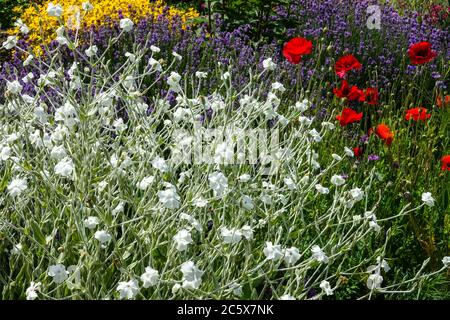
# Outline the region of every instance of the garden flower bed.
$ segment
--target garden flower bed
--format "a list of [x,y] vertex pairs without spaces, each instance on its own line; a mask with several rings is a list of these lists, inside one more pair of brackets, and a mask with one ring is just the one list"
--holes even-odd
[[[281,32],[263,28],[258,42],[253,39],[251,23],[230,30],[220,16],[201,17],[199,11],[165,6],[164,2],[100,0],[93,4],[72,0],[47,2],[38,7],[24,8],[14,28],[8,30],[1,47],[5,58],[0,70],[0,251],[0,279],[2,299],[160,299],[447,299],[450,238],[450,161],[449,32],[432,17],[424,18],[418,12],[372,1],[300,0],[274,7],[268,23],[285,26]],[[379,29],[369,27],[370,6],[376,6],[382,16]]]

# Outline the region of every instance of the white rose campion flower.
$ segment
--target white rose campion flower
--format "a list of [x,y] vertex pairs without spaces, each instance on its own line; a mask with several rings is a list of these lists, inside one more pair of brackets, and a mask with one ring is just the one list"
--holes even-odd
[[160,157],[156,157],[152,160],[152,164],[153,168],[154,168],[162,172],[163,173],[169,171],[169,167],[164,159]]
[[59,4],[55,5],[51,2],[48,4],[47,11],[48,15],[54,17],[59,17],[61,16],[63,12],[63,8]]
[[38,297],[37,292],[40,291],[41,282],[36,283],[34,282],[30,282],[30,286],[26,289],[26,300],[34,300]]
[[281,296],[279,300],[296,300],[295,297],[292,296],[288,294],[285,294]]
[[151,68],[160,72],[162,71],[162,67],[160,63],[161,62],[159,62],[153,58],[150,58],[148,62],[148,63],[151,67]]
[[311,249],[312,255],[312,256],[316,261],[327,264],[329,260],[329,259],[327,256],[323,251],[318,245],[313,245]]
[[244,174],[238,177],[238,178],[240,182],[248,182],[251,178],[252,177],[248,174]]
[[445,267],[450,267],[450,256],[446,256],[442,259],[442,263],[443,263]]
[[329,189],[319,184],[316,184],[315,187],[317,191],[321,194],[327,194],[329,193]]
[[246,210],[250,210],[254,209],[254,205],[251,197],[247,196],[248,195],[244,195],[241,197],[242,205]]
[[323,280],[320,284],[320,288],[324,291],[327,296],[333,295],[333,290],[332,290],[329,282],[325,280]]
[[90,46],[88,49],[85,50],[86,56],[90,57],[94,57],[97,53],[98,51],[98,47],[95,45]]
[[51,277],[52,277],[54,282],[57,284],[59,284],[65,281],[68,277],[69,272],[67,271],[66,270],[65,266],[61,264],[55,264],[57,265],[53,265],[49,266],[47,274]]
[[87,12],[91,11],[95,8],[94,7],[88,0],[87,2],[83,2],[82,5],[82,9]]
[[341,161],[342,160],[342,156],[341,158],[340,156],[336,154],[332,154],[333,159],[335,159],[337,161]]
[[223,239],[224,243],[235,244],[240,242],[242,238],[242,234],[241,230],[235,229],[229,229],[225,227],[221,227],[220,230],[221,235]]
[[72,176],[74,172],[74,168],[73,161],[69,158],[65,158],[63,159],[55,165],[54,170],[55,174],[60,176],[63,177],[68,178],[72,177]]
[[170,86],[170,90],[174,91],[175,93],[179,93],[181,90],[180,84],[179,83],[181,79],[181,77],[177,72],[173,72],[173,70],[167,80],[168,85]]
[[17,95],[15,94],[20,94],[23,88],[23,86],[18,82],[20,81],[15,80],[11,82],[6,80],[6,87],[7,91],[11,93],[12,94]]
[[187,250],[188,245],[193,242],[191,235],[191,234],[188,230],[184,229],[178,231],[176,235],[173,238],[177,246],[176,249],[181,252]]
[[188,262],[184,262],[181,266],[181,271],[183,275],[182,281],[183,281],[182,287],[185,289],[198,289],[200,286],[202,282],[201,278],[204,272],[204,271],[200,270],[197,266],[196,267],[193,261],[186,261]]
[[157,284],[159,280],[159,272],[149,266],[145,268],[145,272],[142,274],[140,278],[143,283],[143,287],[146,288],[148,288]]
[[154,176],[147,176],[149,177],[144,177],[137,185],[137,187],[141,190],[145,190],[152,184],[154,180]]
[[333,175],[331,179],[331,183],[335,185],[336,186],[340,186],[344,184],[345,184],[345,180],[342,176],[338,175]]
[[265,247],[263,250],[264,255],[265,255],[267,260],[279,261],[282,257],[283,259],[283,253],[280,245],[273,245],[272,242],[267,242],[265,243]]
[[285,261],[287,265],[293,265],[300,259],[300,255],[299,251],[296,247],[292,247],[284,250],[284,261]]
[[352,200],[356,202],[362,200],[364,196],[364,192],[359,188],[356,187],[356,188],[351,189],[349,192],[350,195]]
[[125,18],[120,20],[120,28],[126,32],[130,32],[133,28],[134,24],[133,21],[128,18]]
[[98,218],[93,216],[90,216],[84,220],[84,226],[89,229],[92,230],[99,224],[99,222]]
[[159,53],[161,50],[160,48],[154,45],[151,45],[150,48],[151,51],[155,53]]
[[125,206],[124,202],[121,201],[112,211],[113,212],[111,212],[113,216],[114,216],[118,214],[123,212],[124,210],[124,204]]
[[381,289],[381,284],[383,280],[383,278],[380,274],[376,273],[374,273],[369,276],[367,280],[367,287],[371,290]]
[[287,186],[289,190],[295,190],[297,189],[297,185],[296,184],[293,180],[294,179],[288,178],[284,178],[284,180],[283,180],[286,185]]
[[266,70],[274,71],[275,70],[277,66],[272,60],[272,58],[268,58],[264,60],[263,61],[263,68]]
[[100,231],[96,231],[94,235],[95,239],[96,239],[103,245],[111,241],[111,235],[107,232],[104,230],[98,230]]
[[26,179],[18,178],[14,178],[9,184],[7,187],[7,189],[9,193],[12,197],[14,197],[18,196],[28,188]]
[[240,231],[244,237],[248,240],[252,240],[253,238],[253,230],[250,226],[246,225],[242,227]]
[[273,84],[272,82],[272,90],[274,91],[278,91],[283,92],[287,89],[285,89],[284,85],[278,82],[274,82]]
[[197,197],[199,198],[196,198],[192,200],[192,204],[197,207],[201,208],[205,207],[208,203],[209,202],[205,199],[201,197]]
[[20,32],[23,34],[27,34],[29,33],[29,29],[26,24],[25,25],[21,19],[18,19],[14,24],[15,27],[19,28]]
[[347,147],[345,147],[344,150],[345,154],[349,157],[354,157],[354,153],[353,150]]
[[176,209],[180,207],[180,197],[177,193],[176,189],[173,187],[169,188],[165,190],[160,191],[157,193],[159,200],[164,206],[165,207],[169,209]]
[[132,299],[136,296],[139,291],[139,285],[137,279],[133,279],[127,282],[125,281],[119,282],[116,291],[118,291],[120,295],[120,299]]
[[2,47],[6,49],[7,50],[9,50],[13,48],[17,45],[17,41],[18,41],[16,36],[8,36],[5,42],[2,43]]
[[434,206],[434,202],[435,200],[430,192],[427,192],[423,193],[421,198],[422,200],[427,206],[432,207]]
[[173,51],[172,54],[178,61],[181,61],[182,60],[182,56],[177,53],[178,52]]
[[206,72],[197,71],[195,74],[195,75],[198,79],[202,79],[207,78],[208,73]]
[[228,187],[228,180],[222,172],[216,171],[217,172],[210,173],[208,176],[209,183],[210,187],[213,191],[216,197],[220,197],[224,195],[227,191]]
[[50,156],[52,159],[59,160],[63,159],[67,157],[67,153],[63,145],[58,145],[60,146],[54,146],[51,151],[50,154]]
[[295,107],[298,111],[303,112],[307,110],[311,107],[311,102],[310,102],[306,99],[304,99],[304,100],[300,102],[296,102]]

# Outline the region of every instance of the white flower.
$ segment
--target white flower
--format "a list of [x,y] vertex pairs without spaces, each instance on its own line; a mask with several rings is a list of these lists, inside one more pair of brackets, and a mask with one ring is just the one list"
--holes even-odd
[[201,197],[195,199],[193,199],[192,202],[193,205],[200,208],[205,207],[208,203],[209,202],[205,199]]
[[155,157],[152,162],[152,164],[153,168],[154,168],[163,172],[163,173],[168,171],[169,169],[169,168],[166,162],[163,158],[159,157]]
[[335,129],[335,125],[333,123],[329,122],[322,122],[321,126],[322,124],[322,128],[323,127],[326,129],[330,130],[330,131]]
[[281,300],[296,300],[295,297],[292,296],[288,294],[285,294],[281,296],[280,299]]
[[53,277],[53,281],[57,284],[64,282],[68,277],[68,273],[69,274],[64,265],[60,264],[55,264],[57,265],[51,265],[48,269],[48,270],[47,274],[52,277]]
[[311,249],[312,255],[313,258],[319,262],[326,263],[324,264],[328,263],[329,260],[327,256],[323,251],[318,245],[313,245]]
[[14,178],[7,187],[9,194],[13,197],[15,197],[19,195],[28,188],[26,179],[16,178]]
[[83,2],[82,5],[82,9],[87,12],[88,12],[94,9],[94,7],[88,0],[87,2]]
[[128,32],[132,30],[134,25],[133,20],[132,22],[129,18],[125,18],[120,20],[120,28],[122,29],[126,32]]
[[391,269],[390,267],[386,261],[385,259],[381,260],[381,258],[379,255],[376,260],[377,262],[377,264],[376,265],[372,265],[367,268],[367,272],[372,273],[372,272],[376,273],[380,273],[380,269],[383,268],[385,272],[391,271],[389,270]]
[[450,266],[450,256],[445,256],[442,260],[442,261],[445,267],[446,265],[446,267]]
[[369,222],[369,226],[371,230],[372,228],[375,232],[379,232],[381,229],[381,228],[377,223],[377,222],[373,220]]
[[151,45],[150,48],[151,51],[155,53],[159,53],[161,50],[160,48],[154,45]]
[[28,66],[34,58],[34,56],[30,54],[31,55],[27,55],[29,56],[24,60],[23,65],[24,66]]
[[54,146],[51,151],[50,153],[50,157],[53,159],[60,160],[68,156],[65,149],[63,145],[59,145],[61,146]]
[[284,180],[283,180],[286,185],[287,186],[289,190],[293,190],[297,189],[297,185],[296,184],[293,180],[294,179],[288,178],[284,178]]
[[240,242],[242,238],[242,233],[240,230],[234,229],[229,229],[225,227],[221,227],[220,229],[221,235],[223,239],[224,242],[227,243],[235,244]]
[[151,58],[150,57],[149,62],[148,62],[152,69],[154,69],[161,72],[162,71],[162,67],[160,63],[161,62],[159,62],[153,58]]
[[55,5],[51,2],[48,4],[47,11],[48,15],[54,17],[59,17],[61,16],[63,12],[63,8],[59,4]]
[[242,288],[243,287],[239,284],[235,284],[232,286],[233,292],[233,294],[238,297],[241,297],[243,293]]
[[267,70],[271,70],[271,71],[275,70],[277,65],[272,61],[272,58],[268,58],[264,60],[263,61],[263,68]]
[[248,174],[244,174],[238,177],[238,178],[240,182],[248,182],[251,178],[252,177]]
[[198,289],[200,286],[202,282],[201,278],[204,272],[195,266],[194,262],[192,261],[186,261],[188,262],[184,262],[181,266],[181,271],[183,274],[183,279],[182,277],[183,282],[182,287],[186,289]]
[[331,179],[331,183],[335,185],[336,186],[340,186],[344,184],[345,184],[345,179],[340,175],[333,175]]
[[181,213],[180,216],[181,219],[183,220],[187,220],[191,225],[194,228],[198,231],[202,231],[202,227],[200,223],[193,217],[185,213]]
[[221,197],[222,196],[226,193],[228,186],[228,179],[225,177],[223,173],[216,171],[217,172],[210,173],[208,176],[209,183],[210,187],[213,191],[215,196]]
[[145,273],[142,274],[140,278],[143,283],[143,287],[146,288],[148,288],[157,284],[159,280],[159,272],[149,266],[145,268]]
[[26,300],[34,300],[38,297],[37,292],[38,291],[40,291],[41,282],[36,283],[32,281],[30,284],[30,285],[26,290]]
[[379,289],[383,280],[383,278],[380,274],[376,273],[374,273],[369,276],[367,280],[367,287],[371,290]]
[[147,176],[149,177],[145,177],[138,183],[137,187],[142,190],[146,190],[153,182],[154,180],[154,176]]
[[300,259],[300,255],[299,251],[296,247],[292,247],[284,250],[284,261],[289,265],[293,265]]
[[66,126],[70,128],[74,126],[78,120],[77,117],[76,109],[75,108],[70,102],[66,102],[64,105],[56,109],[55,116],[55,121],[63,121]]
[[341,161],[342,160],[342,156],[341,158],[340,156],[336,154],[332,154],[333,159],[335,159],[337,161]]
[[353,150],[347,147],[345,147],[344,149],[344,153],[345,152],[347,156],[352,157],[354,157],[354,153]]
[[284,85],[278,82],[274,82],[276,83],[272,83],[272,90],[277,91],[284,92],[286,90],[284,86],[282,86]]
[[100,231],[96,231],[94,235],[95,239],[96,239],[103,245],[111,241],[111,235],[107,232],[104,230],[98,230]]
[[246,210],[252,210],[254,207],[254,205],[251,197],[246,195],[244,195],[241,197],[242,205]]
[[18,94],[22,91],[23,87],[19,82],[20,81],[15,80],[11,82],[7,81],[6,80],[6,85],[7,91],[8,91],[12,94]]
[[126,52],[125,54],[125,58],[126,57],[128,58],[130,62],[135,62],[136,60],[136,55],[129,52]]
[[333,290],[332,290],[329,282],[325,280],[323,280],[320,284],[320,288],[324,291],[327,296],[333,295]]
[[54,170],[55,174],[60,176],[68,178],[71,177],[74,171],[74,167],[73,162],[70,158],[65,158],[63,159],[55,165]]
[[208,74],[206,73],[208,72],[203,72],[197,71],[195,74],[196,77],[200,79],[202,78],[206,78]]
[[97,46],[96,45],[92,45],[94,46],[90,46],[87,50],[86,48],[85,52],[88,57],[93,57],[97,54],[98,50]]
[[0,145],[0,160],[2,160],[4,161],[9,159],[11,155],[11,148],[8,146]]
[[279,260],[283,257],[283,253],[280,245],[273,245],[272,242],[267,242],[265,243],[265,247],[263,250],[264,255],[265,255],[267,260],[271,260],[275,261]]
[[111,213],[115,216],[116,215],[119,213],[122,213],[124,210],[124,202],[120,202],[112,211]]
[[325,187],[324,187],[320,184],[316,184],[315,187],[317,191],[321,194],[327,194],[329,193],[329,189]]
[[253,230],[250,226],[246,225],[242,227],[240,231],[244,237],[248,240],[252,240],[253,238]]
[[295,108],[301,112],[303,112],[310,108],[311,104],[307,99],[305,99],[301,102],[296,102],[295,107]]
[[179,208],[180,204],[180,197],[177,193],[175,187],[170,187],[172,188],[167,188],[166,190],[160,191],[158,193],[159,200],[166,208],[171,209],[175,209]]
[[170,86],[170,90],[171,90],[177,93],[181,91],[181,88],[179,83],[181,79],[181,77],[177,72],[173,72],[173,70],[167,80],[168,85]]
[[[304,116],[299,116],[299,123],[304,126],[309,127],[312,123],[313,119],[308,118]],[[317,132],[316,130],[315,132]]]
[[184,229],[183,229],[179,231],[178,232],[173,238],[177,245],[177,250],[179,251],[183,251],[187,250],[187,246],[194,241],[192,240],[191,236],[191,234],[188,230]]
[[89,229],[92,230],[99,224],[99,222],[98,218],[93,216],[90,216],[84,220],[84,226]]
[[230,78],[230,73],[228,72],[226,72],[222,74],[220,78],[224,81]]
[[19,254],[22,250],[23,248],[22,244],[18,243],[20,244],[17,244],[13,245],[13,247],[10,252],[15,255]]
[[174,51],[173,50],[172,55],[179,61],[183,60],[182,59],[182,56],[177,53]]
[[27,34],[29,33],[29,29],[26,24],[23,23],[21,19],[18,19],[14,24],[15,27],[19,28],[20,32],[23,34]]
[[356,187],[356,188],[350,190],[349,193],[351,197],[352,200],[356,202],[362,200],[364,196],[364,192],[359,188]]
[[137,279],[133,279],[127,282],[119,282],[116,291],[119,291],[120,295],[120,299],[125,299],[123,298],[129,299],[133,299],[139,291],[139,287]]
[[180,290],[181,286],[181,285],[177,283],[173,285],[172,290],[171,289],[172,294],[175,294]]
[[434,202],[435,200],[430,192],[427,192],[422,194],[422,200],[427,206],[432,207],[434,206]]

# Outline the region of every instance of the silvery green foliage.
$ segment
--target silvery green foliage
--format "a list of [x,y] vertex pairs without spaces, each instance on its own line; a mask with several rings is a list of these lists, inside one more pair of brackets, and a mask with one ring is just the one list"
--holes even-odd
[[[143,70],[136,68],[148,51],[137,47],[128,56],[128,61],[112,74],[100,53],[92,54],[87,68],[74,63],[67,71],[57,64],[57,52],[49,70],[40,76],[38,94],[34,97],[22,95],[17,83],[9,83],[0,117],[0,167],[2,179],[0,230],[10,266],[0,270],[2,280],[23,288],[21,298],[37,298],[136,299],[265,297],[266,288],[271,288],[271,298],[319,299],[325,295],[334,295],[349,281],[360,284],[366,292],[363,298],[412,290],[425,278],[434,275],[422,273],[426,262],[413,279],[386,281],[383,276],[389,271],[389,259],[383,255],[390,235],[384,223],[419,209],[406,207],[389,218],[377,219],[377,206],[383,191],[371,188],[377,173],[372,172],[362,185],[353,185],[351,177],[344,178],[338,169],[341,161],[351,161],[352,153],[344,150],[330,161],[323,161],[317,152],[321,142],[333,135],[333,126],[325,125],[305,116],[302,108],[285,105],[279,85],[275,84],[269,95],[261,95],[259,80],[264,72],[274,72],[276,66],[270,62],[261,74],[251,74],[249,83],[239,93],[231,84],[232,75],[224,66],[219,66],[222,82],[206,96],[200,94],[205,73],[179,75],[170,68],[180,59],[175,53],[172,61],[158,62],[158,51],[152,46],[147,67]],[[176,93],[176,105],[170,105],[166,97],[143,98],[157,77],[167,77],[167,87]],[[258,148],[271,146],[256,162],[248,152],[227,144],[240,139],[254,142]],[[57,93],[42,103],[39,96],[46,96],[50,86]],[[275,143],[249,133],[267,133],[267,137],[277,137]],[[201,157],[196,156],[199,135],[203,147]],[[192,151],[191,159],[180,158],[185,150]],[[2,292],[6,298],[19,297],[7,290]],[[219,132],[229,140],[218,141]],[[310,105],[305,96],[299,104]],[[94,82],[100,90],[91,90]]]

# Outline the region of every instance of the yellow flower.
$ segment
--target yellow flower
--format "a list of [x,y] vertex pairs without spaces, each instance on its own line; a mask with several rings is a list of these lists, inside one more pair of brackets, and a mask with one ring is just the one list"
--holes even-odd
[[[47,44],[56,37],[55,31],[60,24],[57,18],[49,16],[46,11],[49,3],[58,4],[62,6],[64,11],[61,18],[66,28],[71,29],[76,29],[86,25],[88,26],[92,25],[99,26],[107,24],[106,19],[108,17],[113,21],[119,20],[119,9],[123,16],[136,22],[142,18],[150,16],[157,17],[163,13],[166,6],[163,0],[159,0],[150,3],[150,0],[104,0],[90,1],[94,5],[94,9],[88,12],[83,11],[81,4],[87,0],[46,0],[40,5],[32,5],[22,10],[20,14],[20,19],[30,28],[29,38],[33,46],[35,53],[39,53],[41,44]],[[169,18],[179,16],[184,24],[189,20],[198,17],[199,13],[193,9],[183,10],[176,8],[170,7],[167,13]],[[18,27],[9,30],[8,34],[19,33]]]

